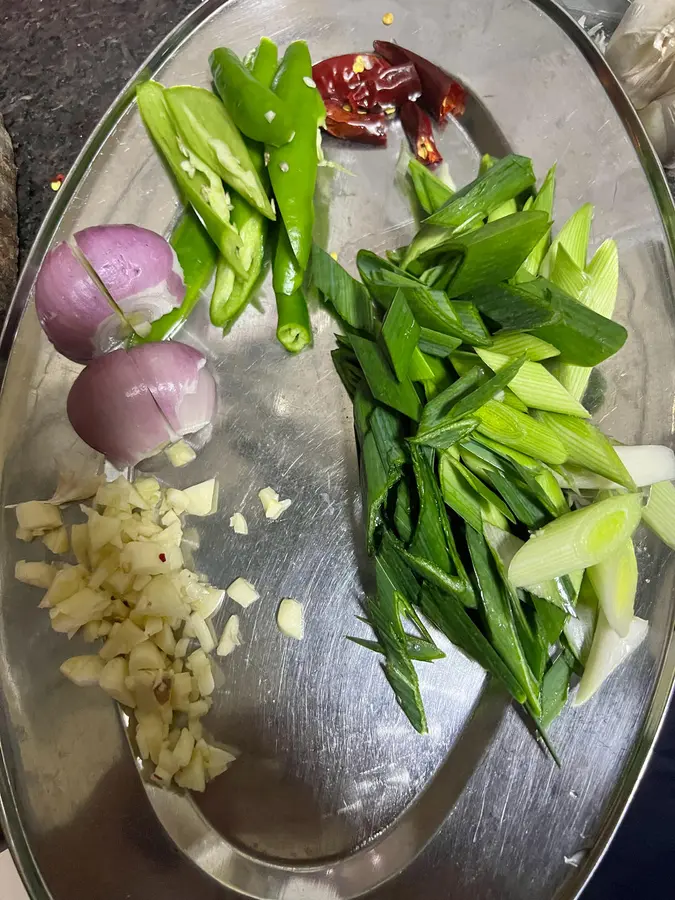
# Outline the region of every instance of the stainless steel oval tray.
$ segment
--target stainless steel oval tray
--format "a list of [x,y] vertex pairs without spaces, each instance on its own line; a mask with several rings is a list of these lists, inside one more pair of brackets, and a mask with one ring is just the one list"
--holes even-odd
[[[213,440],[187,471],[159,472],[179,484],[217,473],[221,482],[221,511],[204,526],[195,564],[216,584],[246,573],[262,588],[262,600],[243,618],[246,646],[219,664],[219,687],[209,725],[216,737],[241,748],[242,758],[199,799],[159,791],[142,783],[118,713],[99,692],[76,689],[58,674],[58,663],[85,646],[52,633],[32,590],[13,582],[13,562],[27,550],[15,540],[12,510],[2,515],[0,635],[0,793],[7,835],[33,898],[112,898],[354,898],[370,892],[377,898],[568,898],[575,895],[603,852],[640,775],[668,701],[675,665],[671,650],[674,558],[646,534],[641,536],[639,613],[652,622],[647,646],[587,706],[565,711],[551,732],[564,763],[561,771],[540,751],[515,711],[475,665],[449,646],[447,660],[419,669],[430,720],[430,735],[416,736],[396,706],[374,657],[344,640],[370,575],[362,549],[351,413],[329,359],[334,324],[317,309],[315,346],[297,358],[286,356],[274,339],[274,302],[265,290],[261,313],[251,308],[225,341],[198,316],[187,338],[207,349],[220,382],[219,416]],[[219,43],[245,52],[263,32],[283,43],[306,37],[316,59],[367,46],[382,35],[414,47],[461,77],[481,100],[465,127],[447,126],[441,142],[456,181],[472,178],[480,151],[504,142],[533,158],[539,174],[558,162],[558,220],[586,199],[595,204],[594,242],[616,236],[622,261],[618,317],[629,326],[629,344],[602,372],[607,385],[598,415],[610,433],[627,442],[668,442],[672,436],[675,388],[672,230],[674,210],[661,172],[632,110],[595,49],[567,15],[547,0],[419,0],[408,10],[394,2],[303,0],[205,2],[158,48],[143,71],[169,83],[208,84],[207,55]],[[177,212],[176,195],[141,125],[130,86],[101,122],[54,202],[23,273],[6,328],[4,348],[13,342],[0,405],[0,446],[2,505],[50,493],[60,459],[87,455],[67,424],[64,401],[77,367],[55,355],[40,332],[30,298],[34,276],[50,243],[96,222],[133,222],[167,232]],[[405,199],[395,185],[396,134],[386,153],[331,143],[327,151],[357,176],[322,171],[317,238],[349,265],[359,246],[383,249],[401,241],[412,225]],[[249,540],[235,540],[226,520],[267,483],[295,500],[284,520],[271,524],[252,514]],[[283,640],[273,623],[276,599],[290,594],[306,602],[307,636],[302,644]],[[396,16],[391,29],[380,24],[387,10]]]

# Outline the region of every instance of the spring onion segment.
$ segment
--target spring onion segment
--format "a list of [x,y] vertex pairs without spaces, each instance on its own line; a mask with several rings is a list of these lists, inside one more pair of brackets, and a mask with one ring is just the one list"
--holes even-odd
[[509,577],[516,586],[524,586],[557,577],[601,562],[612,554],[631,537],[640,520],[642,500],[639,494],[626,494],[600,501],[589,506],[566,514],[555,520],[534,534],[515,555],[509,567]]

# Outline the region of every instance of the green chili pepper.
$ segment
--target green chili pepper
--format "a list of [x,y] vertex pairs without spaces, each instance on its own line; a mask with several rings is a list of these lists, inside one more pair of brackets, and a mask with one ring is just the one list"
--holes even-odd
[[267,231],[267,220],[258,211],[252,209],[239,195],[233,195],[232,221],[238,226],[243,245],[240,255],[242,260],[249,268],[245,278],[238,278],[225,259],[221,257],[218,264],[216,275],[216,282],[210,306],[210,316],[212,324],[223,329],[226,335],[245,308],[260,278],[264,260],[264,248]]
[[294,125],[291,110],[284,100],[254,76],[234,52],[226,48],[219,48],[210,53],[209,62],[212,75],[217,91],[236,125],[247,137],[276,147],[288,142],[293,135]]
[[277,338],[284,347],[291,352],[299,352],[311,341],[312,333],[306,301],[301,289],[290,295],[276,294],[278,318],[277,331]]
[[[257,211],[251,210],[243,200],[233,195],[232,221],[239,226],[244,245],[242,256],[245,261],[251,259],[246,279],[236,278],[225,260],[221,259],[218,266],[215,285],[210,308],[210,316],[213,324],[222,328],[226,335],[246,306],[256,286],[260,280],[264,262],[267,222]],[[276,45],[267,38],[262,38],[258,47],[246,62],[247,66],[262,83],[269,87],[276,73],[278,56]],[[264,161],[263,144],[244,138],[249,155],[266,192],[269,188],[269,179]]]
[[273,41],[266,37],[262,37],[258,46],[252,54],[250,60],[247,65],[254,77],[266,88],[271,89],[272,84],[278,67],[278,50],[277,46]]
[[188,86],[177,86],[165,90],[165,99],[185,144],[211,167],[221,178],[267,218],[275,219],[275,213],[242,136],[217,96],[206,89]]
[[172,233],[170,240],[182,269],[186,290],[182,304],[153,322],[149,333],[143,339],[135,333],[131,344],[161,341],[172,337],[187,320],[212,276],[218,257],[218,251],[203,225],[192,208],[187,206]]
[[241,246],[241,239],[230,221],[230,205],[221,180],[217,174],[193,152],[184,147],[169,112],[162,86],[153,80],[137,86],[136,92],[140,113],[149,133],[161,151],[176,181],[181,192],[190,203],[201,220],[213,241],[235,271],[242,277],[246,277],[246,270],[240,260],[238,253]]
[[304,272],[308,263],[311,249],[314,212],[313,200],[318,167],[317,130],[325,114],[325,109],[312,79],[312,67],[308,48],[304,41],[296,41],[287,48],[275,78],[273,88],[279,96],[295,114],[294,122],[295,132],[289,143],[277,148],[269,148],[269,161],[268,170],[281,216],[300,269]]

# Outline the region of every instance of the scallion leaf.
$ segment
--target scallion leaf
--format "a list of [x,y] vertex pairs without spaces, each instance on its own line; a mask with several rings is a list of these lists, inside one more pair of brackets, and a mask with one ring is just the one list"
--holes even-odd
[[[515,283],[530,280],[537,275],[542,262],[550,243],[550,227],[548,232],[542,237],[523,263],[514,277]],[[555,164],[548,172],[536,196],[529,207],[525,204],[524,209],[529,208],[544,212],[552,219],[555,193]]]
[[497,572],[489,549],[482,534],[468,526],[466,535],[469,551],[479,587],[483,610],[493,646],[517,679],[525,692],[528,700],[536,714],[540,715],[539,685],[528,664],[516,630],[506,594]]
[[440,210],[428,218],[424,224],[443,226],[445,228],[457,228],[476,218],[483,219],[505,202],[516,197],[536,182],[530,158],[510,154],[497,162],[473,181],[455,193]]
[[629,629],[634,613],[634,606],[638,577],[638,568],[632,539],[628,538],[609,556],[587,569],[587,575],[597,596],[601,608],[610,626],[623,638],[627,637]]
[[586,260],[591,226],[593,215],[593,206],[589,202],[581,206],[566,222],[552,243],[540,267],[540,274],[548,278],[555,264],[558,247],[562,246],[569,255],[572,261],[583,271],[586,267]]
[[[406,634],[405,639],[405,646],[406,652],[411,660],[426,662],[432,662],[440,659],[445,658],[445,653],[432,642]],[[385,651],[382,645],[376,641],[369,640],[353,636],[347,636],[347,639],[356,644],[377,653],[384,654]]]
[[542,709],[540,719],[541,724],[544,728],[548,728],[561,712],[567,702],[569,686],[572,671],[561,653],[545,674],[542,682],[541,701]]
[[478,419],[466,417],[458,420],[442,421],[427,429],[420,430],[417,435],[409,439],[409,443],[422,445],[436,449],[447,449],[458,443],[470,435],[479,424]]
[[474,414],[481,421],[478,430],[486,436],[518,451],[526,453],[551,465],[560,465],[565,462],[567,455],[563,445],[553,432],[529,416],[497,401],[491,400]]
[[640,520],[641,508],[641,497],[637,494],[627,494],[600,501],[560,517],[547,525],[531,537],[516,554],[509,567],[509,579],[517,586],[527,586],[594,565],[610,555],[632,535]]
[[581,466],[631,490],[635,490],[635,485],[628,471],[613,446],[603,434],[593,424],[569,416],[546,412],[536,412],[534,417],[556,434],[566,450],[569,463]]
[[425,616],[450,640],[491,674],[501,681],[517,702],[523,704],[526,699],[526,694],[518,680],[493,647],[458,600],[451,595],[447,596],[440,593],[432,587],[426,586],[420,594],[420,606]]
[[550,222],[546,214],[533,211],[514,213],[468,233],[448,237],[434,250],[461,256],[462,260],[446,288],[449,297],[457,297],[487,285],[491,285],[512,277],[533,247],[547,230]]
[[[577,299],[600,315],[611,318],[615,308],[618,286],[618,254],[616,244],[613,240],[606,240],[597,250],[588,266],[587,272],[588,284]],[[551,370],[573,396],[581,399],[586,389],[590,375],[590,369],[557,362]]]
[[486,404],[494,402],[492,398],[506,387],[511,382],[525,362],[524,357],[512,361],[499,372],[494,375],[470,393],[461,398],[450,410],[448,414],[452,420],[456,420],[479,413],[485,408]]
[[349,274],[342,266],[320,247],[314,244],[311,260],[311,273],[314,284],[335,309],[340,318],[353,328],[371,333],[373,329],[373,317],[372,302],[366,288]]
[[494,352],[513,357],[525,356],[530,361],[537,362],[557,356],[560,351],[552,345],[531,334],[522,332],[504,332],[494,336],[491,348]]
[[384,672],[395,694],[397,701],[415,729],[420,733],[427,733],[427,723],[419,688],[418,678],[406,649],[406,637],[400,622],[395,595],[392,603],[378,596],[377,600],[369,599],[366,604],[368,619],[385,654]]
[[430,171],[428,167],[416,159],[411,159],[408,164],[408,170],[417,199],[422,209],[427,215],[431,215],[441,208],[454,194],[453,190]]
[[463,343],[461,339],[457,337],[422,327],[418,344],[419,349],[424,353],[442,358],[446,358],[453,351]]
[[401,541],[406,545],[410,540],[413,533],[413,521],[411,511],[411,498],[410,489],[407,480],[402,479],[399,483],[397,491],[394,513],[394,525]]
[[519,285],[493,285],[473,294],[469,297],[481,312],[509,330],[530,331],[559,349],[561,361],[588,367],[598,364],[617,352],[624,345],[627,335],[625,328],[575,300],[552,283],[542,278],[537,278]]
[[403,291],[398,290],[384,318],[381,335],[391,363],[398,380],[403,380],[408,376],[412,355],[416,348],[420,333],[420,327],[414,317],[406,301]]
[[449,414],[453,406],[463,397],[470,393],[481,382],[482,376],[481,368],[477,367],[472,369],[437,395],[425,405],[421,416],[419,430],[422,431],[430,428],[439,423],[443,418]]
[[567,644],[575,657],[582,665],[586,664],[594,635],[598,614],[598,601],[589,579],[584,577],[581,583],[579,594],[575,607],[575,617],[569,617],[564,624],[564,633]]
[[[539,363],[525,360],[509,384],[510,390],[528,407],[584,418],[588,418],[590,414],[560,383],[546,368]],[[501,371],[512,361],[510,357],[488,350],[476,348],[477,355],[495,372]]]
[[675,485],[669,481],[662,481],[652,485],[649,492],[648,500],[642,511],[642,518],[645,524],[671,549],[675,549]]
[[421,413],[422,405],[413,385],[409,379],[397,380],[381,348],[373,341],[353,334],[351,339],[354,352],[360,364],[369,387],[374,397],[382,403],[395,409],[414,420],[419,420]]

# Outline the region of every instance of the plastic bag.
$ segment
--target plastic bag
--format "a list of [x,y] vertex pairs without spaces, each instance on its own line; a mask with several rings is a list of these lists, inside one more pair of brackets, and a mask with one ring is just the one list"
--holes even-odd
[[634,2],[624,16],[607,46],[606,58],[638,112],[657,153],[664,165],[675,165],[675,0],[649,0],[649,2]]
[[675,89],[675,0],[650,0],[650,2],[633,2],[607,45],[606,58],[638,111],[654,100]]

